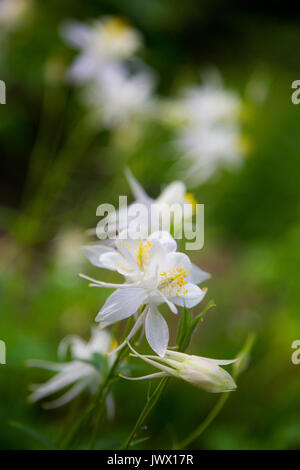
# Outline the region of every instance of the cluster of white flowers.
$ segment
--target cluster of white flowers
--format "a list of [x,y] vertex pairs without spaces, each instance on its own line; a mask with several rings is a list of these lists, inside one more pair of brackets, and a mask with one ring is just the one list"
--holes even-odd
[[176,137],[173,142],[179,153],[177,169],[191,187],[199,185],[219,173],[221,169],[237,169],[242,162],[242,156],[248,148],[241,136],[239,113],[241,109],[241,100],[237,94],[226,90],[219,75],[213,74],[210,81],[202,86],[193,86],[185,88],[176,99],[164,100],[154,97],[154,75],[151,69],[136,55],[142,44],[142,35],[121,18],[109,16],[93,22],[89,25],[74,21],[64,24],[61,30],[64,40],[81,51],[69,69],[68,77],[72,82],[83,85],[83,99],[91,114],[91,122],[113,129],[125,128],[128,132],[129,125],[143,122],[147,119],[155,117],[162,118],[175,126]]
[[[115,283],[100,281],[82,274],[80,276],[90,281],[90,286],[115,289],[101,308],[95,319],[101,329],[92,329],[92,338],[88,344],[76,336],[67,337],[60,345],[60,355],[64,356],[70,345],[71,362],[55,363],[40,361],[30,361],[29,365],[52,370],[58,373],[46,383],[35,387],[29,400],[37,401],[72,384],[74,385],[62,397],[47,405],[52,408],[68,402],[84,389],[89,388],[93,393],[104,378],[114,359],[116,353],[128,345],[135,355],[159,369],[161,371],[138,379],[171,376],[185,380],[208,392],[221,392],[230,391],[236,388],[234,380],[220,365],[226,365],[234,362],[193,356],[168,349],[169,341],[169,330],[167,322],[160,309],[165,303],[173,314],[178,315],[181,307],[188,309],[193,308],[201,302],[206,294],[207,289],[198,286],[211,276],[192,263],[187,255],[177,251],[177,243],[169,232],[157,230],[142,238],[130,225],[125,227],[118,226],[118,236],[105,242],[84,246],[83,251],[91,263],[96,267],[116,272],[125,278],[123,283]],[[175,201],[182,203],[187,199],[184,185],[180,182],[175,182],[166,188],[157,200],[159,208],[161,203],[170,204]],[[134,317],[133,326],[124,340],[119,346],[113,347],[113,340],[110,334],[104,329],[117,322],[128,319]],[[136,200],[150,206],[155,202],[146,193],[128,170],[127,175]],[[135,351],[129,342],[140,329],[139,342],[145,336],[150,346],[157,356],[142,355]],[[102,357],[100,363],[94,355]],[[135,381],[133,377],[120,376]],[[113,399],[109,396],[110,404]]]
[[93,118],[107,127],[126,125],[132,119],[144,116],[153,106],[152,92],[154,85],[153,74],[135,54],[142,44],[141,34],[131,27],[123,19],[116,17],[104,17],[102,20],[94,21],[90,26],[79,22],[70,22],[63,25],[61,33],[64,39],[74,47],[80,49],[80,53],[75,59],[69,71],[69,78],[72,82],[87,85],[84,90],[84,100],[93,113]]
[[[119,227],[119,236],[108,243],[100,243],[83,247],[83,251],[92,264],[98,267],[117,272],[124,277],[124,283],[119,284],[103,282],[81,274],[80,276],[90,281],[90,286],[116,289],[108,298],[96,317],[102,329],[114,323],[134,316],[135,322],[127,337],[114,352],[121,350],[127,343],[137,356],[164,371],[145,377],[152,378],[170,375],[183,379],[207,391],[216,392],[233,390],[236,386],[231,376],[219,366],[229,364],[234,361],[216,360],[183,354],[168,350],[169,338],[168,324],[158,308],[165,303],[174,314],[178,314],[178,307],[192,308],[199,304],[206,294],[206,289],[197,286],[211,276],[192,263],[187,255],[177,251],[177,243],[170,233],[163,231],[156,231],[142,238],[131,227]],[[169,204],[175,201],[183,203],[191,198],[186,195],[184,185],[180,182],[173,182],[155,202]],[[150,346],[158,356],[143,356],[133,350],[128,341],[140,330],[144,333]],[[154,202],[128,171],[127,176],[136,199],[149,206]]]
[[199,185],[207,180],[223,168],[231,169],[240,165],[242,161],[241,157],[244,151],[239,120],[239,115],[241,108],[241,102],[237,94],[227,91],[220,82],[186,88],[179,99],[167,102],[164,106],[164,111],[167,118],[176,128],[177,134],[174,143],[181,155],[179,162],[180,169],[191,186]]

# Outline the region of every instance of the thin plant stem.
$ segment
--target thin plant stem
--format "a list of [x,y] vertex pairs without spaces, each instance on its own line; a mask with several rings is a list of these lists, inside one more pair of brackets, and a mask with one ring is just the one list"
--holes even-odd
[[113,378],[121,357],[122,350],[118,355],[104,382],[100,386],[98,391],[92,403],[88,406],[79,420],[73,427],[67,437],[64,443],[64,448],[69,448],[73,443],[78,435],[80,429],[85,427],[85,426],[89,421],[92,414],[99,402],[99,400],[101,404],[101,398],[104,391],[107,386],[109,392],[109,385]]
[[169,378],[165,377],[160,381],[158,385],[148,399],[135,424],[130,434],[126,440],[120,448],[120,450],[125,450],[129,448],[136,434],[139,430],[148,416],[151,411],[158,401],[167,384]]
[[[160,382],[152,394],[147,399],[146,403],[135,424],[130,434],[126,440],[122,445],[120,449],[128,449],[132,442],[136,434],[141,427],[151,411],[158,401],[164,390],[169,380],[169,377],[164,377]],[[187,334],[188,325],[185,325],[185,330],[182,335],[178,345],[178,349],[183,351],[187,348],[184,346],[184,339],[186,332]]]
[[[214,420],[218,415],[227,401],[230,395],[228,391],[227,393],[223,393],[207,416],[201,424],[190,434],[182,441],[180,443],[176,444],[175,449],[183,449],[200,436],[208,427]],[[238,355],[235,363],[234,363],[232,376],[236,381],[246,364],[251,350],[253,346],[255,338],[254,334],[250,334],[247,339],[242,349]]]
[[[128,354],[129,350],[127,345],[118,352],[117,356],[104,382],[100,385],[99,389],[92,402],[86,409],[83,414],[79,420],[70,431],[64,444],[64,448],[69,448],[79,436],[80,429],[85,429],[89,422],[97,407],[99,406],[99,412],[97,412],[96,419],[95,427],[92,435],[91,446],[94,445],[99,424],[102,414],[101,410],[103,407],[104,400],[102,398],[104,393],[106,397],[110,390],[113,381],[119,379],[119,377],[115,375],[118,366],[121,360]],[[124,335],[124,338],[126,338],[131,328],[132,324],[131,317],[127,322]],[[144,308],[145,307],[141,308],[141,313]]]

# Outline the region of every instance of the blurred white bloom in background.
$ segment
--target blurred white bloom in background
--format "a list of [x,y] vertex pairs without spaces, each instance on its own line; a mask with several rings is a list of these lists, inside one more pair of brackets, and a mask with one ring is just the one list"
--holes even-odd
[[[121,284],[108,283],[95,280],[84,275],[79,275],[93,282],[90,286],[101,287],[112,287],[117,289],[107,300],[95,319],[104,327],[127,318],[139,312],[136,322],[128,336],[129,340],[145,322],[145,335],[150,346],[159,356],[164,356],[169,342],[169,332],[167,323],[159,311],[158,306],[164,303],[168,305],[171,311],[176,314],[178,310],[176,306],[191,308],[198,304],[205,297],[206,289],[202,289],[196,285],[210,278],[209,274],[192,264],[188,256],[182,253],[176,253],[177,245],[174,239],[166,232],[157,232],[144,239],[138,238],[137,234],[126,230],[126,234],[121,233],[116,241],[115,248],[112,248],[99,256],[99,266],[119,273],[125,277],[125,282]],[[118,347],[123,347],[124,343]]]
[[63,37],[68,43],[81,51],[78,57],[76,57],[69,72],[69,76],[72,81],[81,83],[91,79],[95,78],[108,63],[130,58],[137,50],[140,46],[142,42],[140,33],[133,29],[129,24],[119,17],[104,17],[103,19],[95,21],[90,25],[75,21],[71,21],[64,24],[61,29],[61,33]]
[[[125,229],[132,228],[136,228],[137,219],[141,231],[146,237],[152,232],[160,230],[168,230],[161,222],[168,219],[169,214],[172,225],[174,237],[182,230],[183,224],[186,233],[193,229],[193,215],[195,211],[197,202],[192,194],[187,192],[184,183],[180,181],[174,181],[165,187],[157,199],[151,198],[132,174],[129,169],[125,169],[125,173],[135,200],[131,205],[121,208],[114,214],[109,217],[108,224],[104,227],[98,226],[96,232],[99,238],[104,234],[114,234]],[[141,203],[147,210],[143,219],[140,209]],[[151,222],[151,214],[153,215]]]
[[[26,366],[40,368],[56,372],[54,376],[44,384],[35,385],[31,385],[32,393],[29,397],[29,402],[36,402],[64,389],[69,386],[72,386],[61,397],[50,402],[45,403],[44,407],[48,409],[59,407],[69,402],[73,399],[85,389],[88,389],[93,395],[97,390],[99,385],[104,378],[108,371],[113,358],[105,356],[114,346],[114,342],[109,332],[93,328],[89,342],[84,341],[83,339],[75,335],[68,336],[62,340],[59,346],[59,356],[65,359],[69,348],[70,350],[71,359],[67,362],[52,362],[37,360],[33,360],[27,361]],[[114,404],[112,396],[110,394],[106,403],[107,407],[107,413],[111,418],[114,413]]]
[[105,126],[110,127],[120,126],[128,124],[132,120],[142,120],[151,113],[154,105],[152,94],[154,86],[154,80],[152,75],[148,69],[141,70],[136,73],[131,73],[123,63],[119,62],[115,62],[104,66],[84,92],[84,99],[85,103],[94,113],[93,119],[97,122],[103,122]]
[[147,117],[152,116],[155,103],[153,96],[154,76],[151,70],[135,54],[142,44],[141,34],[119,17],[104,17],[103,19],[93,22],[90,26],[86,24],[77,22],[69,22],[64,24],[61,29],[62,36],[69,43],[81,51],[72,64],[68,73],[69,80],[75,83],[88,85],[82,89],[82,100],[90,112],[90,120],[92,124],[119,129],[124,128],[134,136],[134,129],[133,122],[140,124]]
[[164,357],[160,357],[148,355],[142,355],[135,351],[128,342],[129,347],[133,351],[133,355],[139,358],[161,370],[160,372],[137,378],[126,377],[120,373],[120,376],[129,380],[140,380],[171,376],[184,380],[199,388],[212,393],[218,393],[231,391],[236,389],[235,381],[227,371],[220,367],[222,365],[228,365],[236,361],[234,360],[218,360],[167,350]]
[[28,9],[31,5],[31,0],[0,0],[0,23],[1,29],[3,28],[8,30],[12,28],[20,22],[24,16]]
[[179,167],[191,187],[203,183],[220,170],[224,168],[231,169],[237,167],[242,163],[243,145],[239,120],[239,115],[241,108],[241,101],[235,93],[227,91],[220,83],[212,83],[197,87],[186,88],[180,99],[167,102],[163,106],[163,113],[168,122],[175,126],[177,133],[174,142],[180,153]]

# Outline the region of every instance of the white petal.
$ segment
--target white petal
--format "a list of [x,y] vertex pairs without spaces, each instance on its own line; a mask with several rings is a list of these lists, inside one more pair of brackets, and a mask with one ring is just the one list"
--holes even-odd
[[207,290],[205,289],[201,289],[197,286],[196,285],[191,283],[187,283],[183,288],[184,290],[182,294],[181,293],[179,297],[175,296],[170,297],[170,298],[174,304],[181,306],[185,306],[187,308],[191,308],[193,307],[202,301],[206,294]]
[[169,272],[176,269],[181,268],[183,273],[184,272],[186,273],[185,278],[188,282],[192,280],[192,264],[188,256],[182,253],[168,253],[166,257],[166,259],[164,267],[164,271]]
[[105,253],[109,253],[114,251],[113,248],[108,246],[104,244],[98,244],[96,245],[85,246],[81,247],[81,248],[85,255],[92,264],[98,267],[103,267],[102,263],[100,261],[100,257]]
[[104,322],[106,326],[129,317],[137,311],[140,306],[144,303],[147,297],[147,293],[144,289],[140,288],[136,288],[132,288],[118,289],[107,299],[104,305],[96,317],[96,321],[100,322]]
[[83,339],[76,335],[68,335],[60,342],[58,350],[58,353],[61,358],[65,357],[68,349],[70,346],[72,353],[73,357],[87,359],[89,356],[87,348],[87,343]]
[[151,306],[148,313],[146,317],[145,326],[145,332],[148,342],[151,347],[159,356],[163,357],[167,349],[168,344],[169,340],[169,331],[168,326],[165,320],[156,307]]
[[37,386],[36,385],[34,393],[33,393],[30,398],[32,401],[36,401],[40,399],[50,395],[58,391],[75,382],[79,379],[90,375],[95,373],[95,369],[88,364],[81,363],[76,361],[68,364],[68,368],[65,368],[65,370],[60,372],[45,383]]
[[92,329],[91,338],[87,346],[91,354],[95,352],[98,352],[103,354],[107,353],[110,349],[113,341],[112,335],[110,334],[108,330],[103,330],[98,327],[93,327]]
[[89,378],[88,380],[84,380],[79,382],[72,387],[64,394],[59,398],[50,402],[44,403],[43,406],[46,409],[53,409],[64,405],[72,400],[84,390],[87,386],[89,382]]
[[158,295],[160,295],[162,299],[162,301],[166,303],[169,307],[172,312],[172,313],[176,314],[179,312],[174,304],[174,303],[167,299],[167,298],[161,291],[157,291]]
[[90,27],[82,23],[75,21],[66,21],[59,30],[63,39],[71,45],[79,48],[83,48],[87,45],[91,38],[92,33]]
[[147,194],[143,188],[140,184],[136,179],[128,168],[125,169],[125,174],[131,188],[133,194],[136,200],[142,203],[144,203],[148,205],[152,200]]
[[208,273],[202,270],[197,266],[194,264],[192,264],[192,275],[193,283],[198,284],[199,284],[209,279],[210,279],[211,275]]
[[159,197],[157,198],[156,203],[161,204],[168,204],[170,205],[174,203],[184,203],[184,199],[186,191],[185,185],[181,182],[179,181],[175,181],[167,186],[163,191]]
[[68,364],[66,363],[57,363],[48,361],[38,360],[27,360],[26,362],[26,366],[29,367],[39,368],[43,369],[50,370],[58,372],[64,369],[64,367]]
[[68,73],[68,77],[72,82],[77,83],[81,83],[91,78],[95,72],[98,64],[95,62],[95,58],[89,55],[82,53],[76,58],[72,64]]
[[177,244],[173,237],[167,232],[165,231],[157,231],[153,233],[152,233],[149,238],[150,241],[154,239],[159,240],[159,241],[163,246],[166,252],[175,252],[177,248]]
[[129,275],[135,272],[134,270],[128,261],[119,253],[115,251],[113,252],[105,253],[100,257],[100,261],[105,268],[114,271],[116,271],[123,275]]

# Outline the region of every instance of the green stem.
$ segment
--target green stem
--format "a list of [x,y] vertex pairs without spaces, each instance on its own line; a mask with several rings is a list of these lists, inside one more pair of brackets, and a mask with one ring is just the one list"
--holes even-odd
[[143,409],[130,434],[126,440],[121,447],[120,450],[127,450],[130,446],[136,434],[139,430],[148,416],[151,411],[158,401],[161,395],[167,384],[169,378],[163,378],[159,383],[155,390],[148,398],[146,403]]
[[[118,366],[121,360],[127,355],[129,351],[128,346],[124,346],[124,348],[119,351],[115,360],[104,382],[100,386],[98,391],[89,407],[88,406],[83,415],[71,430],[64,444],[64,448],[67,448],[73,444],[76,438],[78,439],[79,435],[79,430],[86,427],[90,421],[97,407],[99,406],[96,416],[96,421],[91,440],[91,446],[94,446],[100,420],[102,415],[103,403],[103,394],[107,395],[114,380],[119,379],[115,374]],[[124,338],[126,338],[132,326],[132,317],[127,322],[124,334]]]
[[[192,433],[188,435],[185,439],[175,446],[175,449],[183,449],[200,436],[214,420],[218,415],[227,401],[229,397],[229,392],[223,393],[207,416],[204,420]],[[237,356],[236,362],[234,363],[232,376],[236,380],[241,372],[242,372],[247,362],[247,359],[253,346],[255,338],[255,335],[251,333],[248,337],[243,347]]]
[[123,351],[122,349],[118,355],[104,382],[100,386],[98,391],[92,403],[88,406],[79,420],[73,427],[69,433],[64,443],[64,448],[66,449],[70,447],[75,441],[78,437],[79,431],[87,425],[93,413],[99,402],[102,403],[101,397],[107,387],[107,394],[109,390],[111,382],[114,376],[116,369],[121,358],[121,354]]
[[[169,376],[161,380],[156,388],[152,394],[147,399],[146,403],[135,424],[128,438],[122,445],[120,449],[128,449],[132,442],[136,434],[143,424],[151,411],[158,401],[166,386],[169,379]],[[182,333],[178,339],[178,349],[185,350],[184,343],[184,339],[186,334],[189,327],[188,323],[184,321],[183,329]],[[188,314],[185,310],[184,315]]]

